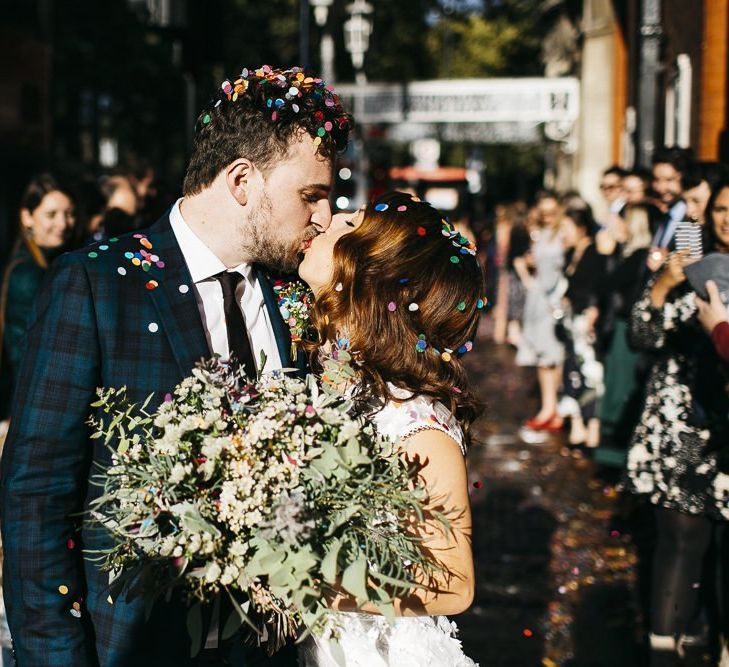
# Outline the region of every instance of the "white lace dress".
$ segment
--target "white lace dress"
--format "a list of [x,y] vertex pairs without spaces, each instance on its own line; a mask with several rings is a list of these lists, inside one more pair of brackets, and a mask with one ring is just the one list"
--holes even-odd
[[[398,617],[392,625],[382,616],[360,613],[338,613],[339,640],[324,637],[310,638],[299,648],[299,667],[478,667],[476,663],[465,655],[457,638],[457,625],[442,616]],[[436,430],[446,433],[456,441],[465,455],[463,432],[453,415],[442,404],[422,396],[410,397],[410,393],[391,387],[399,402],[389,402],[373,418],[381,434],[402,439],[422,430]]]

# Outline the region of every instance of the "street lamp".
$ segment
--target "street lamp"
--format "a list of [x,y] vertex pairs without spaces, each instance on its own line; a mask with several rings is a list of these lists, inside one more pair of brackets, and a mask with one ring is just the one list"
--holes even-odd
[[345,47],[350,54],[355,71],[355,79],[358,89],[354,94],[356,133],[355,145],[356,168],[357,174],[356,181],[355,206],[358,208],[366,203],[368,191],[366,180],[369,170],[369,164],[364,145],[364,97],[366,86],[366,76],[363,70],[364,56],[368,48],[369,40],[372,30],[372,24],[368,17],[372,13],[373,7],[365,0],[355,0],[346,7],[351,16],[344,24]]
[[334,83],[334,42],[330,32],[326,29],[329,9],[334,0],[309,0],[309,4],[314,8],[314,14],[317,25],[322,31],[320,46],[321,70],[321,75],[323,80],[330,84]]
[[351,16],[344,24],[345,47],[350,54],[356,73],[356,82],[361,85],[367,81],[363,70],[364,56],[368,48],[369,39],[372,29],[372,24],[368,17],[372,13],[373,7],[364,0],[356,0],[346,7]]

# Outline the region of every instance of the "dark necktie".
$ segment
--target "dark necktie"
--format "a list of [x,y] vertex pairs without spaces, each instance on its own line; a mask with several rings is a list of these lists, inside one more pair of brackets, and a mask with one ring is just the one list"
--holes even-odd
[[236,289],[243,277],[240,273],[224,271],[214,276],[221,284],[223,295],[225,320],[230,354],[239,364],[244,366],[246,375],[252,379],[256,377],[256,368],[251,348],[244,316],[235,295]]

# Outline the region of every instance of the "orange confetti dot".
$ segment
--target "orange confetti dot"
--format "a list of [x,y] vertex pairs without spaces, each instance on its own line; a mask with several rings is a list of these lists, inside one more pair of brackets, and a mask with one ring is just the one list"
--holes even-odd
[[63,595],[67,595],[69,591],[68,587],[65,585],[60,585],[58,588],[59,593]]

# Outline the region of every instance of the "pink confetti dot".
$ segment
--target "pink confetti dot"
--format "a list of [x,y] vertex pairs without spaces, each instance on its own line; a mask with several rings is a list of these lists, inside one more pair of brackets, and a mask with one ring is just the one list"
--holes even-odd
[[397,306],[395,302],[389,302],[387,307],[388,309],[388,311],[393,312],[396,310]]
[[401,205],[397,207],[397,211],[399,212],[403,212],[407,210],[407,206],[405,205]]

